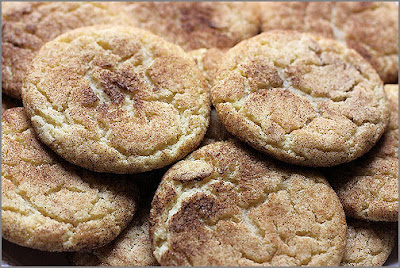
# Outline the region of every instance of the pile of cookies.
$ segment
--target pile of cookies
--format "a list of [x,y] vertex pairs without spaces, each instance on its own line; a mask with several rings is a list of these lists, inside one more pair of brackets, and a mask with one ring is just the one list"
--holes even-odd
[[188,266],[383,266],[394,246],[397,235],[398,207],[398,84],[398,9],[395,3],[356,2],[2,2],[2,238],[24,247],[51,252],[69,252],[70,264],[100,266],[148,266],[165,265]]

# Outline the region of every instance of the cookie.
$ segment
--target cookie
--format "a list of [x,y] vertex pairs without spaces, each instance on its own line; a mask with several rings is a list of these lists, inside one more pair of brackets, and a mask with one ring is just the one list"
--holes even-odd
[[47,42],[66,31],[80,27],[101,24],[113,24],[130,25],[133,23],[117,3],[83,2],[2,2],[2,91],[6,94],[14,98],[20,99],[22,83],[26,75],[28,66],[41,47]]
[[21,246],[47,251],[70,251],[87,250],[103,246],[113,240],[130,222],[135,212],[137,192],[136,187],[130,178],[113,175],[95,173],[73,166],[56,155],[36,138],[34,131],[22,107],[8,109],[2,116],[2,237]]
[[389,117],[388,102],[380,78],[370,65],[356,52],[335,41],[305,33],[290,31],[270,31],[244,41],[228,51],[219,66],[218,75],[211,90],[212,101],[223,123],[228,131],[257,149],[285,162],[308,166],[332,166],[351,161],[366,153],[378,140],[386,129]]
[[348,224],[346,249],[342,260],[339,266],[381,266],[385,263],[393,248],[397,237],[397,225],[393,223],[373,222],[364,222],[364,221],[348,219],[346,224]]
[[391,116],[388,129],[384,134],[376,146],[373,147],[370,152],[359,159],[350,163],[333,168],[325,170],[326,175],[341,200],[347,216],[375,221],[398,221],[398,129],[398,85],[385,85],[385,90],[389,98]]
[[208,126],[210,105],[209,95],[204,78],[192,59],[180,48],[146,31],[132,27],[112,26],[94,26],[74,30],[60,36],[43,46],[35,58],[23,88],[23,103],[40,139],[61,156],[74,164],[99,172],[126,173],[137,173],[164,167],[182,158],[197,147],[203,138]]
[[150,229],[154,250],[154,256],[161,265],[192,266],[290,266],[309,265],[313,266],[339,265],[345,248],[346,228],[344,212],[338,198],[325,179],[317,171],[300,168],[280,162],[276,162],[237,143],[230,141],[210,144],[199,149],[183,160],[174,165],[164,176],[152,202],[150,214]]
[[218,73],[218,66],[222,59],[224,54],[225,54],[226,50],[219,49],[215,48],[207,49],[203,48],[201,49],[193,50],[187,53],[195,60],[198,67],[202,70],[203,74],[207,81],[210,88],[213,84],[213,81],[216,77]]
[[22,105],[21,101],[19,101],[15,99],[11,98],[4,94],[2,94],[2,99],[1,112],[4,113],[7,109],[15,107],[21,107]]
[[260,22],[259,11],[252,4],[244,2],[124,2],[126,12],[130,15],[135,24],[139,27],[150,31],[180,46],[187,51],[203,48],[228,48],[243,40],[259,33]]
[[158,264],[153,255],[152,250],[152,246],[149,234],[149,222],[148,222],[150,206],[145,206],[140,208],[134,219],[123,232],[119,235],[117,239],[104,247],[95,250],[90,253],[81,252],[73,254],[72,259],[73,264],[79,266],[156,266]]
[[260,4],[262,27],[263,32],[275,29],[292,30],[311,32],[331,38],[335,39],[345,44],[354,49],[366,59],[375,69],[385,83],[397,83],[398,77],[398,48],[399,44],[398,27],[398,7],[395,3],[379,2],[277,2],[266,2]]

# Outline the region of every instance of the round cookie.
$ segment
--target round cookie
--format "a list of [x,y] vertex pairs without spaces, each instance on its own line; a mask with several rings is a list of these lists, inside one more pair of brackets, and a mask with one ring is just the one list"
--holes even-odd
[[380,78],[370,65],[356,52],[333,40],[294,31],[270,31],[241,42],[225,54],[224,60],[219,66],[219,74],[211,91],[212,101],[221,119],[227,130],[257,149],[271,155],[280,160],[295,164],[310,166],[332,166],[353,160],[364,154],[375,144],[386,129],[389,117],[388,102]]
[[7,109],[11,108],[16,107],[21,107],[22,105],[21,101],[19,101],[15,99],[11,98],[4,94],[3,93],[1,97],[2,99],[1,109],[2,115]]
[[397,225],[393,223],[375,222],[366,222],[358,220],[348,219],[347,222],[348,227],[347,234],[347,240],[346,249],[341,262],[339,266],[382,266],[385,262],[393,249],[397,235]]
[[35,58],[23,88],[23,102],[31,121],[41,140],[65,159],[77,165],[99,172],[126,173],[138,173],[166,166],[185,156],[199,145],[208,127],[210,106],[209,95],[204,78],[192,59],[180,48],[146,31],[131,27],[113,26],[94,26],[74,30],[60,36],[43,46]]
[[259,11],[255,6],[250,3],[242,2],[124,2],[125,9],[137,26],[150,31],[181,47],[187,51],[203,48],[228,48],[243,40],[259,33],[260,20],[259,15]]
[[344,212],[338,198],[325,179],[316,171],[298,168],[284,163],[274,161],[237,143],[230,141],[210,144],[199,149],[183,160],[174,165],[164,176],[152,202],[150,214],[150,229],[154,250],[154,255],[161,265],[194,266],[291,266],[306,265],[317,266],[338,265],[344,252],[346,236],[346,226]]
[[398,221],[398,200],[399,196],[398,189],[398,99],[399,93],[398,85],[385,85],[385,90],[389,98],[391,116],[388,129],[377,144],[372,148],[370,152],[359,159],[350,163],[326,170],[326,175],[341,200],[347,216],[375,221]]
[[398,48],[399,44],[398,27],[398,7],[394,2],[390,3],[386,2],[323,2],[266,2],[260,4],[262,27],[262,31],[267,31],[277,29],[302,31],[311,32],[335,39],[345,44],[354,49],[364,57],[375,69],[385,83],[397,83],[398,77]]
[[122,10],[120,5],[116,3],[84,2],[2,2],[2,89],[4,93],[14,98],[20,99],[22,84],[27,72],[28,67],[40,48],[47,42],[53,39],[57,36],[69,30],[85,26],[100,24],[111,24],[132,25],[132,21]]
[[136,210],[136,199],[137,193],[136,186],[126,177],[120,177],[116,175],[98,174],[76,167],[61,159],[38,140],[22,107],[8,109],[2,116],[2,237],[18,245],[46,251],[70,251],[87,250],[102,246],[112,241],[130,222]]
[[119,235],[117,239],[104,247],[96,249],[90,253],[82,252],[74,253],[72,256],[72,262],[78,266],[156,266],[158,264],[153,255],[152,250],[152,246],[149,233],[149,221],[148,223],[150,206],[148,205],[140,208],[140,209],[133,220],[123,232]]

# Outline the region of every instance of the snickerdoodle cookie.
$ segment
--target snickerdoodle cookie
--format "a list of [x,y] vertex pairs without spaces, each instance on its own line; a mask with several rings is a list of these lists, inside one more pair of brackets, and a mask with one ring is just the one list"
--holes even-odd
[[300,169],[294,166],[273,160],[233,141],[215,143],[202,147],[183,160],[174,165],[164,176],[152,202],[152,208],[150,214],[150,233],[153,241],[154,255],[161,265],[196,266],[248,266],[313,265],[318,266],[339,265],[345,248],[346,234],[346,223],[343,209],[338,198],[325,179],[315,171],[304,168]]
[[115,175],[99,174],[73,166],[56,155],[38,140],[22,107],[8,109],[2,116],[2,195],[1,199],[2,211],[2,237],[18,245],[46,251],[68,251],[87,250],[102,246],[112,241],[128,224],[135,213],[137,192],[136,187],[129,178]]
[[398,100],[399,92],[398,85],[385,85],[385,90],[389,98],[391,116],[388,129],[384,134],[379,142],[365,155],[353,162],[326,170],[326,175],[341,200],[347,216],[376,221],[398,221],[398,200],[399,196],[398,189]]
[[178,46],[167,42],[161,38],[143,30],[131,27],[113,26],[94,26],[74,30],[60,36],[44,45],[35,58],[23,88],[23,102],[31,121],[41,140],[65,159],[73,163],[95,171],[119,173],[138,173],[166,166],[185,156],[199,145],[208,127],[209,119],[210,101],[205,79],[193,60]]
[[112,24],[131,25],[132,23],[130,19],[122,10],[118,3],[86,2],[2,2],[2,89],[4,93],[15,98],[21,99],[21,87],[28,68],[33,58],[41,47],[47,42],[66,31],[80,27],[98,24]]
[[398,48],[399,44],[398,27],[398,6],[393,2],[389,3],[383,2],[266,2],[260,4],[261,10],[262,30],[266,31],[278,29],[304,31],[311,32],[335,39],[348,45],[359,53],[376,69],[382,80],[386,83],[396,83],[398,78]]
[[358,220],[348,219],[347,222],[348,227],[347,234],[347,242],[345,251],[340,266],[381,266],[385,263],[393,248],[397,237],[397,227],[395,223],[373,222],[366,222]]
[[373,68],[355,51],[336,41],[308,34],[291,31],[270,31],[241,42],[225,54],[222,62],[219,66],[218,75],[211,90],[212,101],[227,130],[254,147],[283,161],[308,166],[332,166],[353,160],[367,152],[378,140],[386,129],[389,117],[388,103],[382,82]]
[[150,31],[180,46],[188,51],[203,48],[228,48],[243,40],[259,33],[260,24],[259,11],[255,6],[250,3],[242,2],[124,2],[126,12],[130,15],[132,19],[137,26]]

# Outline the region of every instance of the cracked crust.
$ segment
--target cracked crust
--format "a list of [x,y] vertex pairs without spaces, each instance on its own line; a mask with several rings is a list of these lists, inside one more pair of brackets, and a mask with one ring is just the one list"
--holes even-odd
[[4,94],[2,94],[2,101],[1,110],[2,114],[8,109],[15,107],[21,107],[22,105],[21,101],[19,101],[15,99],[11,98]]
[[286,162],[309,166],[333,166],[353,160],[364,154],[375,144],[386,129],[389,117],[387,97],[383,89],[382,81],[370,65],[354,51],[335,41],[305,33],[290,31],[270,31],[241,42],[225,54],[223,63],[220,64],[219,74],[211,91],[212,100],[221,120],[229,131],[255,148]]
[[398,85],[385,85],[385,90],[389,98],[389,103],[391,114],[388,130],[384,134],[378,143],[367,154],[353,162],[330,169],[325,171],[327,177],[341,200],[347,216],[375,221],[398,221],[398,115]]
[[342,260],[339,266],[382,266],[385,262],[393,249],[397,235],[397,224],[393,223],[375,222],[366,222],[358,220],[352,220],[348,219],[347,222],[348,226],[347,235],[347,243],[345,252]]
[[95,250],[90,253],[81,252],[73,254],[72,259],[73,264],[79,266],[153,266],[157,266],[158,264],[153,255],[151,241],[149,233],[149,225],[148,218],[149,220],[150,201],[149,204],[140,208],[135,217],[125,230],[120,234],[116,240],[104,247]]
[[61,159],[38,140],[22,107],[8,109],[2,117],[2,237],[21,246],[47,251],[70,251],[87,250],[102,246],[113,240],[127,225],[135,213],[137,192],[136,187],[128,178],[115,175],[98,174],[76,167]]
[[394,2],[390,3],[378,2],[313,2],[315,3],[307,2],[270,2],[260,4],[262,27],[263,31],[267,31],[276,29],[304,31],[319,34],[339,41],[345,43],[363,56],[375,69],[385,83],[396,83],[398,79],[398,7]]
[[126,2],[124,5],[127,12],[138,27],[148,30],[180,46],[187,51],[203,48],[227,48],[232,47],[237,43],[258,33],[260,25],[259,11],[251,4],[244,2],[144,2],[132,3]]
[[200,144],[208,127],[210,106],[209,95],[204,78],[192,59],[180,48],[146,31],[131,27],[103,26],[94,26],[75,30],[64,34],[43,46],[34,60],[23,88],[23,102],[31,121],[41,140],[65,159],[73,163],[95,171],[119,173],[138,173],[166,166],[185,156]]
[[57,36],[69,30],[85,26],[100,24],[111,24],[132,25],[131,21],[118,4],[114,3],[86,2],[2,2],[2,89],[4,93],[14,98],[20,99],[23,81],[30,63],[41,47],[47,42],[53,39]]
[[219,142],[202,147],[183,160],[174,165],[164,176],[153,199],[150,214],[150,229],[154,250],[154,255],[161,265],[194,266],[250,266],[313,265],[317,266],[338,265],[344,252],[346,235],[346,223],[343,209],[337,196],[323,177],[317,172],[274,161],[234,141]]

